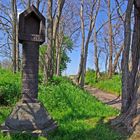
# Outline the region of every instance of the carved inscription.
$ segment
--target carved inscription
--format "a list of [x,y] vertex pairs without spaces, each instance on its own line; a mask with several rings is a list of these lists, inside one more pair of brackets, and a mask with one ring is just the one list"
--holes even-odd
[[34,34],[28,34],[20,33],[19,36],[19,40],[25,41],[38,42],[44,42],[45,36]]

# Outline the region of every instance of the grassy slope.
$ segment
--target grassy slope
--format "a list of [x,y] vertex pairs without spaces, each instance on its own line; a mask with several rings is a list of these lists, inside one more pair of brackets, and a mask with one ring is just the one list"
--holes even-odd
[[[117,140],[126,139],[121,137],[121,135],[111,129],[107,123],[107,121],[109,117],[117,115],[118,113],[117,111],[101,103],[84,91],[80,89],[74,85],[66,79],[61,77],[59,78],[55,78],[52,83],[45,87],[42,85],[40,85],[39,90],[39,100],[44,103],[45,106],[53,118],[58,122],[59,128],[53,133],[48,136],[48,140]],[[40,139],[42,140],[47,138],[40,137],[38,138],[31,137],[33,136],[22,135],[20,134],[18,135],[4,136],[0,133],[0,140],[29,140],[34,139],[32,140]],[[11,109],[6,107],[1,107],[0,110],[0,124],[3,122],[8,115]]]
[[105,74],[101,74],[101,76],[98,80],[98,82],[95,81],[95,72],[94,72],[90,70],[86,73],[86,80],[85,78],[86,84],[87,84],[100,89],[107,92],[118,95],[122,94],[121,93],[121,76],[119,75],[113,75],[113,76],[110,80]]

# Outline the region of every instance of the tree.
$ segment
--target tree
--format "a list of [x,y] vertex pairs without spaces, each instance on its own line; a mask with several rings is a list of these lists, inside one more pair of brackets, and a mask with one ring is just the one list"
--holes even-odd
[[108,71],[110,79],[112,76],[112,68],[113,54],[113,34],[112,23],[111,10],[111,4],[110,0],[107,1],[108,5],[107,3],[108,7],[108,21],[109,35],[109,67]]
[[[60,76],[61,62],[61,54],[63,56],[61,53],[61,52],[63,49],[69,47],[71,43],[76,45],[76,41],[77,41],[79,36],[78,36],[80,28],[79,25],[79,18],[77,14],[78,11],[79,13],[77,2],[73,1],[65,1],[65,5],[63,9],[64,9],[61,15],[60,21],[59,22],[59,26],[57,30],[58,30],[56,35],[55,48],[55,58],[54,63],[55,61],[54,68],[54,74],[58,76],[59,74]],[[64,59],[62,58],[62,60],[66,60]],[[64,44],[65,41],[65,46]],[[67,51],[69,51],[68,49]],[[66,58],[65,56],[64,58]],[[72,46],[73,48],[73,45]]]
[[100,74],[99,67],[99,61],[98,52],[97,39],[97,33],[95,28],[94,31],[94,40],[93,38],[94,44],[94,56],[95,70],[95,81],[97,81],[97,79],[98,79]]
[[59,76],[61,72],[60,71],[61,60],[62,54],[61,55],[62,50],[62,46],[64,37],[64,35],[63,31],[59,31],[57,32],[56,43],[56,54],[55,59],[56,57],[55,62],[56,62],[55,67],[55,75]]
[[[100,0],[94,1],[91,0],[91,1],[86,2],[83,0],[81,2],[80,16],[81,20],[81,27],[82,37],[81,54],[80,62],[79,66],[79,70],[77,78],[77,80],[81,87],[83,87],[84,86],[85,78],[86,67],[88,51],[88,48],[91,36],[92,36],[93,28],[94,30],[95,23],[97,16],[100,6]],[[87,33],[87,38],[85,35],[85,18],[84,14],[87,13],[87,15],[86,15],[88,19],[87,19],[89,23],[88,26],[89,24],[88,28]],[[88,7],[86,10],[85,7]]]
[[17,62],[16,64],[17,58],[15,57],[17,57],[16,53],[17,47],[17,41],[18,43],[17,38],[17,11],[16,0],[12,0],[11,2],[12,8],[12,47],[13,45],[12,50],[12,52],[13,56],[12,54],[13,58],[13,72],[15,73],[17,69]]
[[[122,30],[124,30],[123,24],[124,20],[124,10],[122,11],[121,9],[124,5],[124,3],[118,2],[118,0],[116,5],[112,4],[111,1],[105,0],[104,0],[101,6],[101,11],[104,11],[102,12],[108,16],[103,19],[101,24],[98,24],[98,28],[94,32],[93,41],[94,45],[95,52],[94,50],[94,55],[95,69],[97,69],[97,58],[99,62],[102,55],[105,55],[105,70],[108,74],[111,79],[111,76],[120,68],[118,68],[120,64],[120,57],[122,53],[123,47],[124,35],[122,34]],[[118,10],[119,8],[119,12]],[[96,49],[95,47],[97,47]],[[96,57],[96,61],[95,59]]]
[[52,69],[53,65],[52,64],[52,60],[51,62],[53,55],[52,56],[52,51],[53,35],[53,23],[52,10],[53,2],[52,0],[48,0],[48,4],[47,19],[47,50],[45,56],[46,62],[44,68],[44,74],[45,74],[44,78],[45,78],[44,80],[45,84],[48,80],[48,79],[52,77]]
[[[112,125],[123,126],[129,132],[131,132],[135,130],[135,126],[137,129],[137,125],[138,125],[140,120],[140,116],[138,112],[138,102],[140,82],[140,73],[139,69],[140,51],[139,47],[140,33],[140,4],[138,0],[134,1],[135,0],[129,0],[127,6],[126,15],[124,25],[124,38],[125,36],[124,43],[124,48],[122,58],[122,105],[121,112],[120,116],[113,120],[112,121]],[[134,32],[131,31],[131,18],[133,10],[133,5],[134,7],[134,19],[135,17],[134,24]],[[132,66],[130,70],[129,68],[129,64],[131,60]],[[130,57],[131,55],[131,59],[130,61]],[[131,42],[132,40],[132,44]]]
[[18,29],[17,12],[17,1],[15,0],[9,0],[10,4],[8,5],[9,4],[5,5],[7,4],[2,4],[0,8],[1,16],[0,14],[1,20],[0,19],[1,30],[2,30],[6,40],[4,44],[3,43],[1,47],[0,47],[2,51],[2,52],[4,55],[4,57],[10,57],[12,61],[12,67],[14,74],[15,72],[20,70],[20,54],[19,50],[18,35]]
[[54,73],[54,65],[56,61],[55,62],[55,57],[56,41],[57,33],[59,26],[60,19],[61,17],[62,11],[65,1],[66,0],[58,0],[57,2],[57,6],[53,12],[53,0],[48,0],[48,4],[47,19],[47,26],[48,24],[47,31],[47,47],[48,45],[47,49],[45,57],[46,57],[45,72],[44,70],[45,74],[45,82],[47,82],[47,80],[52,78]]
[[[12,34],[11,35],[12,26],[11,17],[10,19],[9,13],[11,12],[11,8],[6,5],[5,5],[1,3],[0,6],[0,31],[3,33],[0,42],[0,56],[5,57],[7,57],[11,59],[12,61],[12,56],[11,52],[12,52],[11,46]],[[5,42],[1,41],[3,40],[7,40]],[[11,2],[10,5],[11,7]]]

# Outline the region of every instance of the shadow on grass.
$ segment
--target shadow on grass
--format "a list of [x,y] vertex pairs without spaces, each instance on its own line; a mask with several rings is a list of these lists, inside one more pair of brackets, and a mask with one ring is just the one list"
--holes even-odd
[[88,114],[83,112],[78,111],[81,110],[79,108],[75,106],[75,103],[74,105],[72,101],[71,103],[71,100],[68,95],[64,92],[63,93],[63,98],[64,98],[67,105],[71,110],[71,113],[68,114],[64,116],[63,117],[60,121],[66,122],[67,121],[72,120],[87,119],[93,117],[91,118],[96,117],[92,115],[94,114],[90,115],[92,114]]
[[[104,122],[104,117],[100,119],[99,119],[95,126],[88,128],[83,126],[88,124],[86,123],[84,123],[80,125],[81,124],[77,124],[78,125],[79,125],[78,127],[73,129],[72,127],[74,127],[75,124],[76,126],[76,122],[71,127],[68,127],[60,126],[60,128],[50,135],[49,134],[48,140],[127,140],[127,138],[128,137],[124,136],[118,132],[117,132],[110,127],[109,124]],[[91,121],[91,124],[89,119],[89,124],[91,127],[92,123]]]
[[16,133],[18,134],[11,134],[9,135],[10,139],[11,140],[38,140],[38,136],[34,136],[30,134],[20,134]]
[[[58,128],[55,132],[49,134],[47,139],[45,136],[43,139],[44,140],[80,140],[127,140],[127,137],[122,136],[119,132],[117,132],[110,127],[109,124],[104,122],[104,117],[101,117],[94,125],[94,120],[93,120],[89,118],[81,120],[77,120],[77,122],[75,119],[68,122],[60,122],[60,126]],[[34,135],[28,134],[20,134],[16,133],[18,134],[10,134],[10,138],[9,139],[5,139],[5,138],[2,140],[40,140],[40,137]]]

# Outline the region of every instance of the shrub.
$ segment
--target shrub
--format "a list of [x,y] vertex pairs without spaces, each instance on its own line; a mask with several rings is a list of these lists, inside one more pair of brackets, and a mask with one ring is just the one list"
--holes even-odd
[[95,78],[96,80],[95,76],[96,77],[95,71],[90,69],[88,69],[88,72],[87,70],[85,80],[86,84],[95,84],[96,82]]

